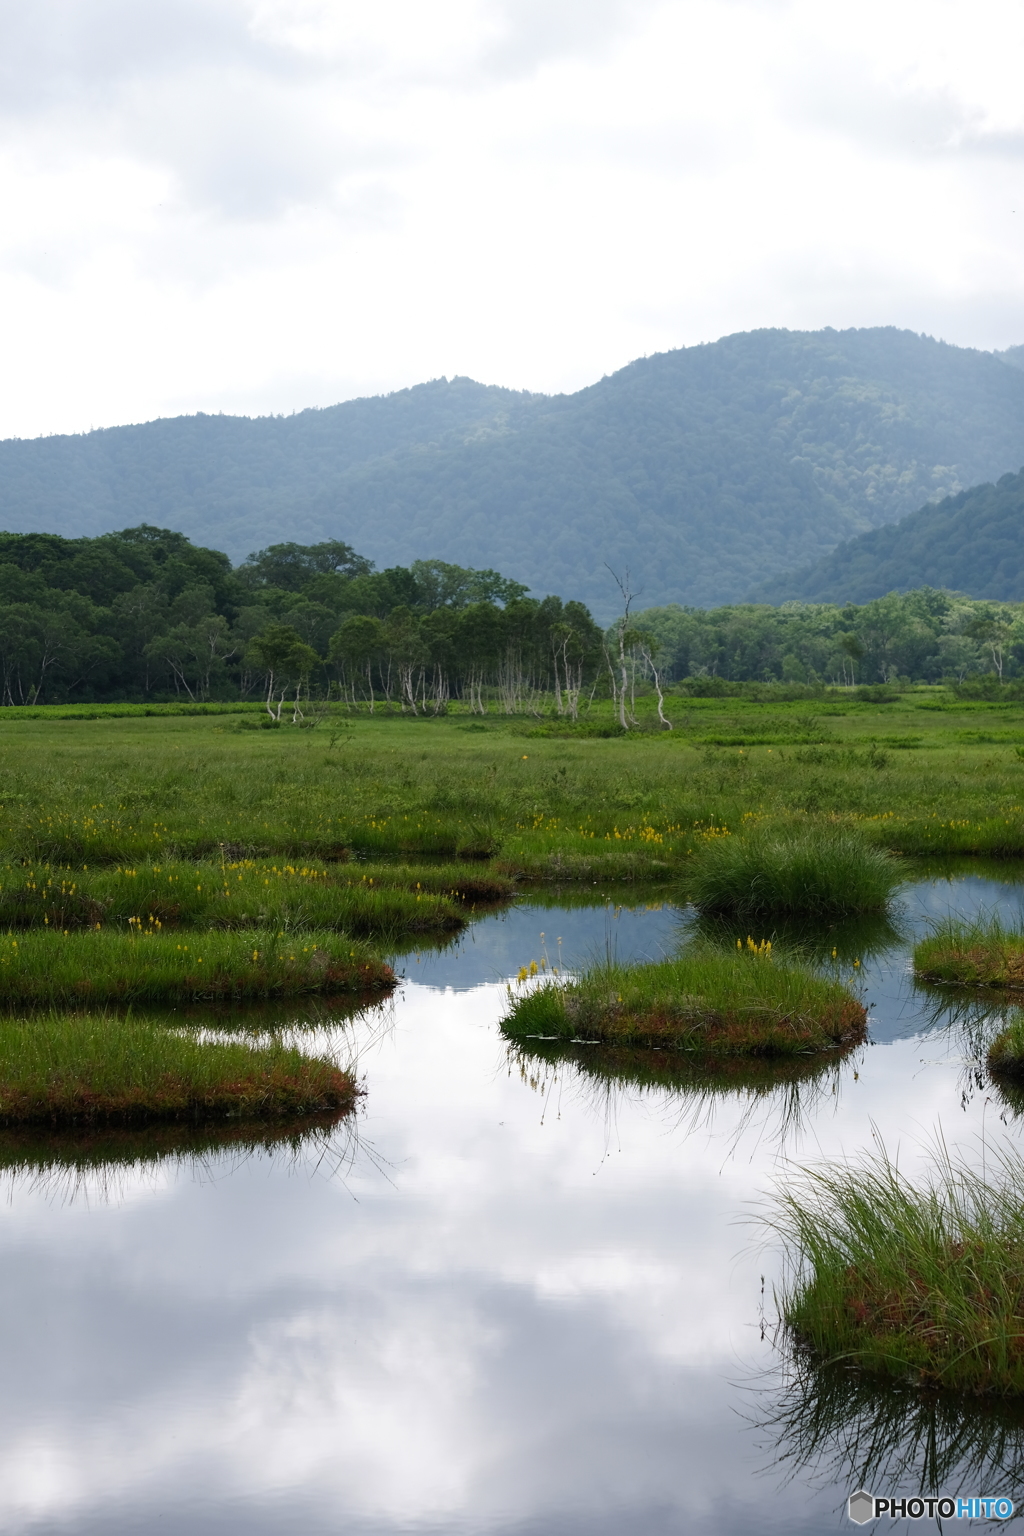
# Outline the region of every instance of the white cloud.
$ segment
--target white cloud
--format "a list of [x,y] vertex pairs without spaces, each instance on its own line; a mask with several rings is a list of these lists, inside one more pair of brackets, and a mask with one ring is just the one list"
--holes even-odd
[[184,409],[286,410],[456,372],[532,389],[575,388],[634,356],[759,325],[902,324],[970,345],[1003,346],[1024,337],[1024,278],[1016,177],[1024,139],[1024,106],[1017,80],[1024,12],[1007,0],[868,0],[824,6],[802,0],[380,0],[374,7],[348,0],[38,0],[31,8],[0,2],[0,300],[7,367],[0,395],[0,434],[72,429]]

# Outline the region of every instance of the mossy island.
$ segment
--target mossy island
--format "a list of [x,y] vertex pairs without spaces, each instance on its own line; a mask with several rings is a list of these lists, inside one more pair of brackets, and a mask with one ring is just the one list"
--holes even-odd
[[534,1037],[565,1042],[586,1041],[628,1048],[667,1047],[709,1064],[729,1057],[798,1057],[808,1053],[846,1051],[866,1037],[866,1010],[849,987],[794,960],[775,956],[770,941],[749,942],[729,952],[698,941],[680,956],[659,963],[630,965],[597,964],[571,979],[557,978],[513,995],[512,1009],[501,1026],[508,1037],[519,1040]]

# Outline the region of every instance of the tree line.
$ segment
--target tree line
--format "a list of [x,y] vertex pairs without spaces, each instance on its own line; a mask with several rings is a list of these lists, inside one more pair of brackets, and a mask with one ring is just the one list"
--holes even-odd
[[338,697],[373,710],[379,701],[413,712],[442,711],[453,697],[482,712],[491,699],[511,714],[553,699],[558,711],[575,718],[586,688],[593,690],[602,672],[603,635],[583,604],[554,597],[530,598],[524,585],[490,570],[474,570],[433,559],[379,571],[343,541],[268,546],[233,568],[226,554],[194,545],[181,534],[143,524],[117,533],[71,540],[48,534],[0,534],[0,697],[5,705],[76,701],[262,698],[276,719],[288,703],[296,719],[309,695]]
[[1024,604],[978,600],[945,590],[923,587],[859,604],[834,605],[792,602],[781,605],[735,605],[706,610],[670,605],[637,613],[634,623],[655,638],[662,671],[670,680],[719,678],[726,681],[795,683],[842,686],[855,683],[950,682],[962,685],[973,676],[995,675],[1000,682],[1024,676]]
[[5,705],[71,702],[260,699],[277,720],[287,706],[296,719],[309,696],[341,698],[355,708],[442,712],[453,699],[477,713],[549,711],[575,719],[594,699],[611,697],[623,728],[634,722],[636,693],[661,688],[687,679],[820,685],[950,680],[993,674],[1000,682],[1024,676],[1024,604],[987,602],[927,587],[861,604],[736,605],[707,610],[672,605],[624,615],[603,634],[581,602],[529,596],[527,587],[498,573],[430,559],[380,571],[343,541],[273,544],[234,566],[224,553],[193,544],[181,534],[146,525],[92,538],[0,533],[0,700]]

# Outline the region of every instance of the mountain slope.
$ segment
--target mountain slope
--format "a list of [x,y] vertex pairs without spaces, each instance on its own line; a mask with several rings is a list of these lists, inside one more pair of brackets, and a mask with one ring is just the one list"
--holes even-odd
[[755,581],[824,555],[839,542],[910,512],[922,503],[1015,468],[1024,458],[1024,371],[991,354],[956,348],[907,332],[880,328],[845,332],[757,331],[638,361],[574,395],[548,398],[444,379],[394,395],[281,418],[191,417],[67,438],[0,443],[0,522],[7,529],[91,533],[146,521],[182,531],[200,543],[227,549],[236,560],[271,541],[342,538],[384,566],[432,556],[475,567],[495,567],[541,591],[572,593],[606,615],[617,596],[605,563],[630,574],[645,603],[715,604],[740,599]]
[[793,575],[763,583],[752,595],[753,601],[866,602],[892,591],[926,586],[963,592],[972,597],[1012,601],[1024,601],[1024,470],[924,507],[895,524],[873,530],[840,546],[823,559]]

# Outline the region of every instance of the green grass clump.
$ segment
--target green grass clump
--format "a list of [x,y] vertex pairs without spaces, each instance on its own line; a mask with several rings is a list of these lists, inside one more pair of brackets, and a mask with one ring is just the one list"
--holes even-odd
[[836,1167],[813,1170],[777,1193],[777,1207],[768,1222],[786,1243],[792,1278],[782,1301],[783,1316],[795,1339],[818,1359],[890,1378],[913,1380],[970,1394],[1024,1395],[1024,1161],[1008,1151],[989,1179],[938,1154],[928,1181],[916,1188],[884,1153]]
[[706,839],[694,857],[687,886],[691,901],[703,913],[751,918],[828,918],[885,910],[902,878],[895,859],[851,832],[824,828],[810,828],[791,834],[760,829],[741,836],[719,836]]
[[60,929],[106,924],[189,927],[255,927],[278,930],[329,929],[386,943],[411,935],[453,933],[467,922],[454,896],[402,878],[391,880],[334,872],[322,866],[245,860],[228,863],[149,862],[71,871],[47,865],[8,865],[0,869],[0,928],[50,927]]
[[358,1090],[353,1076],[326,1058],[314,1057],[276,1043],[253,1046],[243,1043],[202,1041],[137,1018],[93,1013],[86,1015],[54,1013],[27,1018],[10,1018],[0,1022],[0,1123],[102,1121],[313,1116],[352,1110]]
[[770,943],[728,953],[699,944],[680,957],[653,964],[622,965],[602,962],[571,981],[550,981],[514,996],[512,1011],[501,1027],[512,1038],[537,1036],[566,1041],[583,1039],[624,1046],[671,1046],[708,1060],[731,1056],[787,1056],[846,1048],[865,1038],[866,1014],[860,1002],[843,984],[795,963],[773,958]]
[[1014,1009],[1006,1026],[990,1044],[987,1054],[988,1067],[995,1076],[1013,1079],[1019,1095],[1021,1083],[1024,1078],[1024,1011]]
[[1024,931],[1005,926],[996,916],[971,920],[949,918],[938,923],[929,935],[915,946],[913,958],[914,976],[923,981],[969,986],[983,986],[1016,989],[1024,989]]
[[215,930],[195,935],[162,933],[145,930],[125,933],[107,929],[64,933],[38,929],[0,937],[0,1005],[34,1004],[172,1002],[194,999],[237,999],[354,991],[365,992],[392,987],[395,979],[391,968],[361,942],[331,933],[313,932],[289,935],[257,930]]

